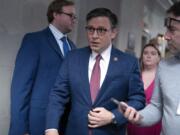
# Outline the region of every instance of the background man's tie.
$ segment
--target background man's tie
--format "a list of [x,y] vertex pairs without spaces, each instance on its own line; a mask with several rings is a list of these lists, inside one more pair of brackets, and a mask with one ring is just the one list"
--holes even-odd
[[63,41],[63,46],[64,56],[66,56],[69,50],[69,45],[68,44],[67,37],[65,36],[61,38],[62,43]]
[[96,58],[96,62],[95,62],[91,76],[90,83],[90,89],[92,102],[94,102],[99,91],[100,87],[100,77],[101,73],[100,66],[100,61],[102,57],[100,56],[102,55],[97,55]]

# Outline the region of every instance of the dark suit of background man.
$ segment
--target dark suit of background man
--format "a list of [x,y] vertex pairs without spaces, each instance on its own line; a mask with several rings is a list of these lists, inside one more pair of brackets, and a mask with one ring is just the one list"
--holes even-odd
[[[56,0],[49,4],[47,13],[47,17],[49,22],[49,26],[43,30],[37,32],[26,34],[23,39],[21,47],[17,55],[11,89],[11,120],[9,132],[9,135],[23,135],[27,134],[34,135],[43,135],[45,128],[45,122],[46,110],[48,102],[49,96],[50,91],[54,83],[63,60],[65,55],[64,52],[63,43],[61,40],[61,38],[71,31],[73,28],[76,17],[75,16],[75,12],[74,3],[60,0]],[[68,39],[67,45],[69,50],[71,50],[75,48],[74,44]]]
[[[113,97],[121,101],[126,101],[134,107],[134,108],[139,109],[143,108],[145,101],[143,87],[141,80],[139,68],[138,64],[138,60],[134,57],[124,53],[119,50],[112,47],[112,40],[116,37],[117,31],[116,27],[118,22],[116,15],[106,8],[97,8],[89,12],[86,19],[87,20],[87,24],[86,28],[89,45],[89,47],[82,48],[69,53],[62,65],[54,87],[51,92],[47,113],[46,128],[46,135],[58,135],[57,130],[51,130],[58,128],[58,122],[60,117],[61,119],[64,110],[64,106],[71,98],[71,109],[68,121],[65,135],[125,135],[125,125],[127,121],[122,114],[118,111],[117,107],[110,99]],[[96,87],[99,85],[100,88]]]

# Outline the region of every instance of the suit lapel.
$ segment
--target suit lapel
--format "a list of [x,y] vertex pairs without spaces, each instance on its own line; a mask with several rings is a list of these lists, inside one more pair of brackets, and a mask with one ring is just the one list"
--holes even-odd
[[115,49],[113,47],[112,49],[110,59],[110,60],[106,76],[105,77],[104,81],[98,94],[94,103],[95,104],[97,104],[102,101],[100,100],[104,98],[102,97],[105,96],[108,91],[107,90],[109,89],[107,89],[109,86],[112,79],[112,75],[115,74],[112,72],[116,71],[115,68],[117,68],[116,63],[120,60],[118,55],[117,54]]
[[70,46],[71,50],[76,49],[76,47],[74,43],[68,38],[67,39]]
[[85,53],[84,53],[82,58],[81,59],[80,66],[79,64],[80,70],[80,79],[83,81],[82,86],[82,90],[84,94],[84,97],[83,97],[85,101],[87,101],[89,105],[92,105],[91,99],[90,88],[88,74],[89,56],[90,58],[91,51],[89,47],[88,46],[85,50]]
[[49,42],[50,47],[52,47],[52,48],[59,56],[63,58],[63,55],[56,40],[49,28],[46,28],[45,30],[47,38],[48,44]]

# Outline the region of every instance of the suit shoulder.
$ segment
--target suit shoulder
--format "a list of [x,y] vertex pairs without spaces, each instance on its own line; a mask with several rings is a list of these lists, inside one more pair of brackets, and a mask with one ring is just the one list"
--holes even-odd
[[44,35],[45,33],[49,31],[48,27],[47,29],[46,27],[45,29],[38,31],[26,33],[24,36],[24,38],[35,38],[35,39],[40,37]]
[[174,65],[175,65],[180,62],[179,61],[175,56],[170,56],[172,57],[169,57],[161,59],[160,64],[159,62],[159,67],[165,67],[163,66],[167,67],[166,66],[168,67]]
[[77,56],[86,54],[91,52],[91,51],[88,47],[85,47],[81,48],[75,49],[69,52],[70,55],[76,55]]
[[127,60],[130,61],[128,60],[133,61],[137,61],[138,59],[136,57],[122,51],[116,48],[113,48],[113,49],[116,54],[117,55],[125,60]]

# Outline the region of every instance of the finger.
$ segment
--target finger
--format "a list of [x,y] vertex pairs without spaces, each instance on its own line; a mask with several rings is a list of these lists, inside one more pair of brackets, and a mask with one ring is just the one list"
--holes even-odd
[[135,115],[133,123],[134,122],[135,123],[139,123],[140,121],[143,117],[137,112]]
[[88,124],[88,127],[93,128],[97,128],[99,126],[95,124]]
[[125,118],[128,118],[130,114],[131,110],[131,108],[129,106],[124,113]]
[[91,111],[98,113],[102,111],[104,109],[102,107],[98,107],[96,108],[95,108]]
[[140,118],[138,113],[136,113],[136,114],[133,121],[135,123],[139,122]]
[[94,117],[90,115],[88,115],[88,120],[90,124],[96,124],[100,121],[98,117]]
[[93,125],[97,125],[98,123],[99,122],[90,120],[89,123],[89,124]]
[[95,121],[97,118],[89,114],[88,113],[88,117],[89,121]]
[[89,114],[91,117],[98,117],[99,114],[96,112],[91,111]]
[[89,112],[90,116],[93,112],[91,109]]
[[136,113],[137,113],[134,108],[130,108],[130,113],[128,118],[130,121],[134,120]]

